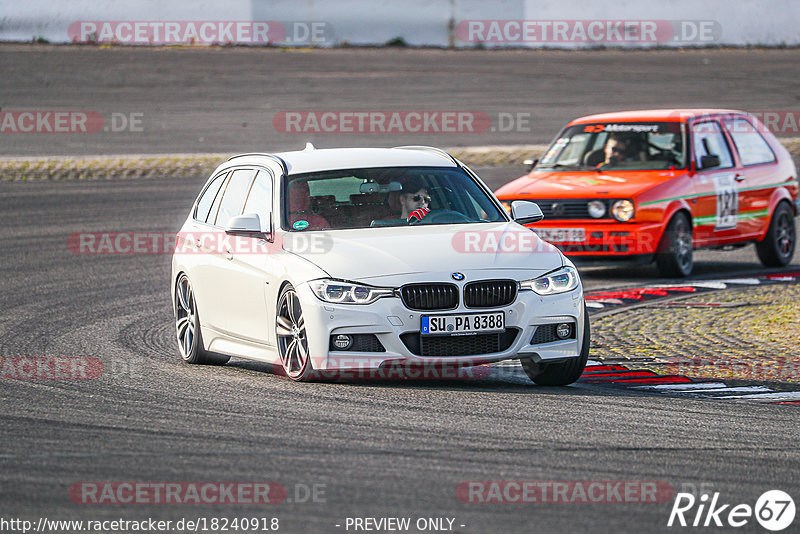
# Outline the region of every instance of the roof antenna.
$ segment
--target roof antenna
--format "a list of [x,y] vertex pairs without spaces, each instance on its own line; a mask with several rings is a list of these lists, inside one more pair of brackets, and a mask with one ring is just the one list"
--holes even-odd
[[307,142],[303,151],[311,151],[316,150],[315,146],[310,142]]

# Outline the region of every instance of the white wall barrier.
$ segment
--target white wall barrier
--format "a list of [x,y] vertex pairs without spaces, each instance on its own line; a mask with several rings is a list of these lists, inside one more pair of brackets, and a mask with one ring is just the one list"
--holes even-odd
[[594,47],[715,46],[800,46],[800,3],[796,0],[575,0],[497,0],[489,3],[479,0],[303,0],[230,0],[224,3],[210,0],[73,0],[66,2],[42,0],[0,0],[0,41],[28,41],[39,38],[55,43],[78,42],[108,42],[124,44],[270,44],[294,46],[380,45],[398,37],[411,46],[574,48]]

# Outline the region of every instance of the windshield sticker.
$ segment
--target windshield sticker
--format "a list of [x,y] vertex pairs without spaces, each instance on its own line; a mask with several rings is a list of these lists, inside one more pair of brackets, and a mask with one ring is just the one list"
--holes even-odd
[[306,229],[309,225],[308,221],[303,220],[299,220],[292,224],[293,229],[298,230],[302,230]]
[[605,131],[615,133],[631,132],[636,133],[655,133],[659,132],[659,124],[597,124],[595,125],[588,125],[584,128],[584,132],[593,133],[597,133]]
[[569,142],[570,138],[566,137],[557,139],[554,143],[542,158],[542,163],[547,163],[555,157]]

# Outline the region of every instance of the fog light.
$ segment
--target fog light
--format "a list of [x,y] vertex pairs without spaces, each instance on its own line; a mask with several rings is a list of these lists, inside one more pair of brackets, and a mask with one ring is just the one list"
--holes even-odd
[[567,323],[559,323],[556,328],[556,332],[557,336],[561,339],[567,339],[571,334],[571,330],[572,326]]
[[351,336],[347,335],[339,334],[334,337],[333,344],[338,350],[346,350],[352,346],[353,340]]

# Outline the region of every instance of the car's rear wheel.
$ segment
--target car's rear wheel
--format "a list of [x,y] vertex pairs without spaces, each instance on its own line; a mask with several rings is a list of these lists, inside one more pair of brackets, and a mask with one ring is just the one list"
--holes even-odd
[[693,251],[692,228],[689,218],[684,212],[675,215],[668,225],[663,236],[656,255],[656,261],[659,272],[663,277],[682,278],[691,274],[693,267]]
[[175,293],[175,317],[178,346],[182,359],[190,364],[200,364],[221,365],[227,363],[231,357],[208,352],[204,349],[200,324],[200,320],[192,287],[187,276],[183,273],[177,281]]
[[298,381],[304,381],[309,379],[313,369],[310,358],[306,328],[301,306],[299,299],[293,287],[288,283],[282,290],[279,296],[276,317],[276,331],[279,353],[284,372],[290,379]]
[[764,239],[756,243],[757,254],[762,264],[768,267],[781,267],[790,263],[794,254],[796,238],[794,215],[790,206],[785,202],[781,202],[777,206]]
[[523,368],[531,380],[540,385],[547,386],[562,386],[570,384],[576,381],[584,371],[588,359],[590,344],[590,326],[587,312],[584,305],[583,337],[579,356],[557,363],[535,363],[531,358],[524,358],[520,360]]

